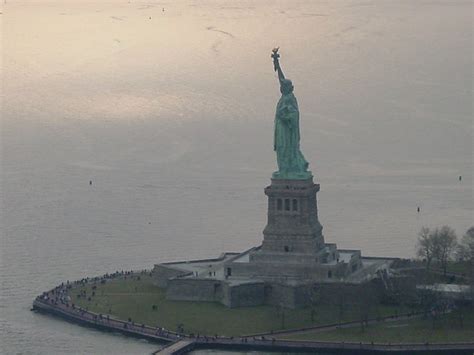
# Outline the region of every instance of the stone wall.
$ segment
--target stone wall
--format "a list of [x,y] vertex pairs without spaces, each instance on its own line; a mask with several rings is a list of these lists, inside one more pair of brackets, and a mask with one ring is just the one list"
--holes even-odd
[[290,308],[299,308],[309,306],[311,302],[311,297],[315,298],[318,304],[326,304],[350,306],[370,305],[382,301],[386,294],[383,284],[376,280],[362,284],[343,283],[339,282],[290,285],[280,282],[260,282],[232,285],[225,281],[209,279],[175,278],[169,280],[166,291],[166,298],[169,300],[219,302],[231,308],[239,307],[254,306],[265,304]]
[[152,273],[153,277],[153,284],[159,287],[164,288],[168,286],[169,279],[172,278],[185,275],[189,273],[185,271],[174,268],[165,264],[158,264],[154,266]]
[[256,306],[264,304],[264,283],[260,282],[254,283],[248,283],[237,285],[231,286],[225,285],[224,290],[226,290],[224,293],[224,297],[221,303],[231,308],[241,307]]
[[300,264],[268,263],[246,263],[232,262],[225,265],[226,269],[230,267],[233,276],[237,276],[249,278],[264,278],[267,280],[278,280],[283,281],[287,278],[297,278],[316,281],[326,281],[331,279],[336,280],[346,275],[346,265],[344,263],[332,264],[314,264],[310,265]]
[[270,283],[265,286],[265,304],[268,304],[276,306],[283,306],[289,308],[296,308],[295,295],[295,289],[293,286],[289,286],[284,284]]
[[282,305],[288,308],[297,308],[306,307],[311,304],[312,296],[318,304],[327,304],[338,305],[343,304],[346,306],[356,306],[362,303],[370,303],[374,304],[382,300],[385,293],[382,285],[376,282],[369,283],[361,284],[337,283],[320,283],[312,285],[307,284],[294,286],[278,283],[269,283],[265,285],[265,304],[276,305],[274,306]]
[[169,280],[166,291],[166,299],[170,300],[185,301],[196,301],[219,302],[231,308],[262,305],[264,302],[264,286],[263,282],[247,283],[235,285],[231,285],[224,281],[207,279],[176,278]]
[[200,301],[221,302],[223,295],[223,286],[220,280],[206,279],[177,278],[169,280],[166,292],[166,299],[170,300],[187,301]]

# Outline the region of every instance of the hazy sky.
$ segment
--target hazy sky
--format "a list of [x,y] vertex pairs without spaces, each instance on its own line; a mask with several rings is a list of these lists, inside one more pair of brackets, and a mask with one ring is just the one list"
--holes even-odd
[[[376,180],[430,186],[449,183],[462,175],[472,198],[473,56],[472,3],[460,1],[419,2],[407,1],[344,1],[332,2],[300,1],[183,1],[167,2],[10,2],[2,8],[2,85],[4,98],[2,112],[3,173],[7,176],[38,174],[80,168],[84,173],[96,171],[151,171],[172,176],[237,176],[243,172],[268,177],[276,166],[272,149],[274,109],[279,96],[278,84],[270,58],[271,47],[280,46],[282,69],[293,81],[301,112],[302,149],[317,179],[323,184],[371,183]],[[412,204],[425,203],[418,196]],[[29,181],[34,185],[37,181],[33,175]]]

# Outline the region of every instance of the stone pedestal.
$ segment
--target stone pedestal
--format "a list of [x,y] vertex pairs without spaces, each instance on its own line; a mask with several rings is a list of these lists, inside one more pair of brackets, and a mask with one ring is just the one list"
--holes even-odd
[[263,233],[264,239],[260,249],[250,255],[250,262],[266,262],[273,263],[277,262],[295,264],[309,264],[320,263],[319,256],[326,247],[322,233],[322,227],[318,219],[317,200],[316,195],[319,190],[319,185],[314,183],[312,177],[305,180],[296,180],[272,179],[272,184],[265,189],[265,193],[268,197],[268,221]]

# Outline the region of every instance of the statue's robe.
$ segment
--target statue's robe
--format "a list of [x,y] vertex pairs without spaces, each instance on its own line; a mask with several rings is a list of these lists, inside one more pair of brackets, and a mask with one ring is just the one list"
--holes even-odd
[[284,176],[293,173],[302,173],[307,171],[308,164],[300,150],[299,112],[297,101],[293,93],[282,95],[277,105],[275,119],[274,144],[274,149],[277,155],[277,161],[280,175]]

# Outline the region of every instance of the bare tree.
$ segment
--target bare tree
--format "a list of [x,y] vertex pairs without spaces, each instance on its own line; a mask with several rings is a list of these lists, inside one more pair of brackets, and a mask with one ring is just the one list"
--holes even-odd
[[474,301],[474,226],[468,229],[462,238],[460,245],[458,247],[458,259],[468,261],[468,265],[469,269],[468,273],[470,282],[470,287],[471,297]]
[[417,256],[426,260],[426,266],[427,270],[429,270],[431,263],[433,259],[435,249],[432,236],[429,228],[423,226],[418,234],[417,248],[416,252]]
[[426,266],[428,270],[432,262],[435,260],[439,262],[445,274],[447,270],[447,264],[455,249],[457,244],[456,240],[457,238],[454,230],[448,226],[441,226],[443,227],[432,230],[428,228],[424,227],[420,230],[417,246],[417,255],[426,260]]
[[434,258],[440,263],[445,275],[446,275],[448,262],[454,251],[457,245],[457,239],[456,234],[454,230],[448,226],[443,226],[440,228],[436,228],[432,233],[433,242],[435,246],[434,251]]
[[365,330],[368,325],[369,318],[373,307],[378,303],[375,296],[374,290],[371,284],[367,283],[359,286],[359,299],[357,300],[357,304],[359,312],[360,322],[362,332],[365,332]]
[[456,252],[458,260],[463,261],[472,261],[474,258],[474,226],[468,229],[462,238],[460,243],[459,244]]

